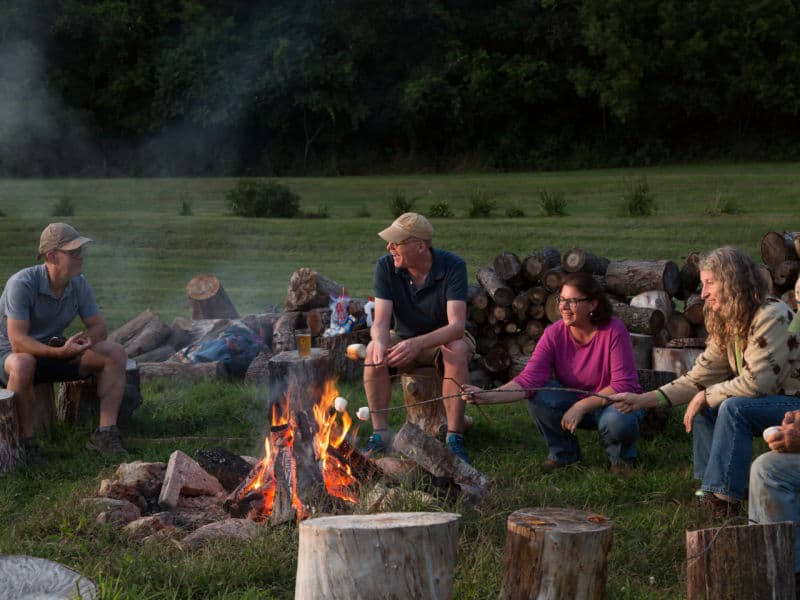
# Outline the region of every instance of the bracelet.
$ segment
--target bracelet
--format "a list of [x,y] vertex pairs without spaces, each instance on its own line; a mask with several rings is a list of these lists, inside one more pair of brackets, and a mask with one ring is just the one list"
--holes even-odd
[[659,407],[667,408],[667,407],[671,408],[672,404],[668,397],[660,390],[655,390],[656,395],[658,400],[656,405]]

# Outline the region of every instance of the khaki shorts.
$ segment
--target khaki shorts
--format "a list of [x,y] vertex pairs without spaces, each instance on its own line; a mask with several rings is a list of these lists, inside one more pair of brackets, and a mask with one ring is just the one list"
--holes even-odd
[[[444,373],[444,367],[442,355],[441,346],[437,346],[422,351],[412,362],[397,368],[398,372],[409,372],[419,367],[428,366],[434,366],[438,375],[441,377]],[[476,342],[473,336],[466,330],[462,339],[468,344],[470,350],[470,354],[474,354],[476,347]],[[390,330],[390,343],[393,345],[404,340],[398,336],[394,330]]]

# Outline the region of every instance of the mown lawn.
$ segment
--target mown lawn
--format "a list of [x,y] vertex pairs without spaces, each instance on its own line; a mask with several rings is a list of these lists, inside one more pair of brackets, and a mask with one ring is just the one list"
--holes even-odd
[[[456,217],[434,220],[436,244],[465,256],[471,274],[505,249],[522,255],[546,244],[565,250],[574,246],[611,258],[683,259],[688,253],[733,243],[759,259],[759,240],[769,230],[799,230],[800,164],[691,166],[632,170],[555,173],[282,180],[301,195],[304,211],[327,211],[330,218],[303,220],[244,219],[228,215],[224,195],[234,182],[224,179],[68,180],[0,180],[0,231],[4,243],[0,279],[34,262],[39,232],[49,221],[66,220],[94,239],[84,269],[113,328],[149,307],[167,321],[189,314],[184,285],[199,272],[215,273],[242,315],[282,304],[289,275],[300,267],[312,267],[362,297],[370,294],[373,261],[384,251],[376,232],[391,222],[390,199],[400,193],[424,213],[435,202],[447,201]],[[641,464],[624,479],[609,475],[596,433],[579,432],[585,459],[579,467],[543,474],[544,445],[521,404],[487,408],[491,422],[477,413],[467,441],[477,467],[497,481],[488,500],[476,509],[459,505],[436,507],[463,513],[454,597],[481,599],[497,596],[503,566],[506,517],[517,508],[543,505],[582,508],[613,518],[615,531],[607,594],[608,598],[679,598],[685,596],[685,530],[711,525],[705,513],[692,503],[691,443],[680,425],[679,410],[662,435],[640,442]],[[51,465],[5,477],[0,486],[0,552],[32,554],[64,562],[100,582],[104,598],[289,598],[293,595],[298,533],[293,527],[266,528],[256,544],[225,543],[189,555],[170,544],[141,548],[113,529],[98,525],[80,508],[79,499],[90,494],[117,466],[81,449],[88,431],[60,428],[42,441]],[[220,446],[251,455],[259,453],[267,420],[263,407],[266,390],[232,383],[210,383],[188,386],[166,382],[143,387],[145,401],[125,433],[132,460],[166,460],[170,452]],[[627,183],[645,180],[659,207],[655,216],[619,217]],[[565,194],[567,217],[545,217],[539,205],[540,191]],[[479,194],[496,200],[494,218],[468,219],[471,198]],[[366,402],[358,382],[339,385],[354,409]],[[52,217],[53,206],[67,198],[75,209],[72,217]],[[522,218],[504,218],[509,207],[525,212]],[[178,215],[183,204],[192,207],[190,216]],[[423,509],[410,500],[399,509]]]

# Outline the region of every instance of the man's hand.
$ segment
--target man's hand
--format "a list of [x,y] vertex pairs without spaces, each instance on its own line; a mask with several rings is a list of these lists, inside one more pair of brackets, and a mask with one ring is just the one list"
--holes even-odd
[[686,432],[690,433],[692,429],[692,420],[697,414],[704,413],[706,408],[708,407],[705,396],[705,391],[699,391],[692,399],[688,405],[683,419]]
[[387,362],[390,367],[398,367],[412,362],[417,356],[421,350],[416,338],[410,338],[401,341],[389,348],[387,355]]
[[79,332],[66,340],[65,344],[61,348],[62,355],[64,359],[70,359],[82,354],[92,346],[92,342],[85,332]]

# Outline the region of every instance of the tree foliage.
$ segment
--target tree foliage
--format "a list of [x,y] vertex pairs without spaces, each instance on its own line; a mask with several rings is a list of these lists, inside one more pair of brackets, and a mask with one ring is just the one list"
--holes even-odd
[[794,0],[566,0],[500,0],[496,2],[415,0],[392,4],[379,0],[274,0],[215,2],[204,0],[4,0],[0,16],[0,174],[281,174],[369,172],[379,170],[478,168],[517,169],[638,164],[703,156],[799,157],[800,9]]

